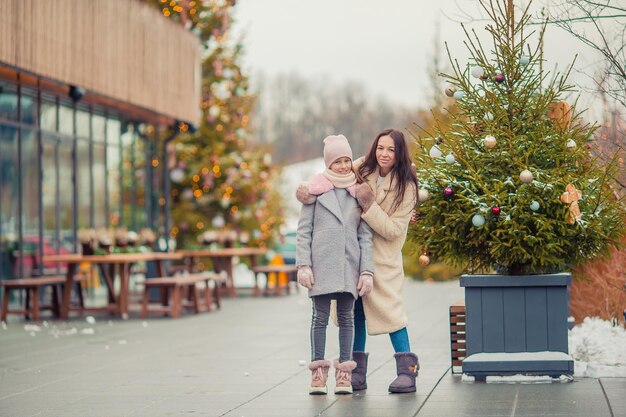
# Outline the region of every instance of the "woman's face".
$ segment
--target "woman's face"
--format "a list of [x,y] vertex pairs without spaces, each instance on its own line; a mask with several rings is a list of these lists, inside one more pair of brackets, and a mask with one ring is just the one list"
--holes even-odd
[[387,135],[379,138],[376,150],[376,157],[379,168],[380,174],[384,176],[390,172],[391,172],[396,160],[395,157],[395,147],[393,139]]
[[352,169],[352,160],[348,157],[340,157],[333,162],[330,167],[330,170],[338,174],[346,175],[350,173]]

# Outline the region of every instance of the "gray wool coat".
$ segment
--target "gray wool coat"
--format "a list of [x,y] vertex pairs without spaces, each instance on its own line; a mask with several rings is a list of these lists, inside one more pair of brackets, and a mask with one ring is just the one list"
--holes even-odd
[[372,254],[372,231],[365,221],[361,221],[361,210],[355,198],[345,189],[333,189],[319,196],[314,204],[303,205],[298,225],[297,238],[296,266],[311,266],[313,272],[314,282],[313,288],[309,290],[309,297],[340,292],[350,292],[356,300],[358,294],[357,287],[359,275],[363,272],[374,273]]

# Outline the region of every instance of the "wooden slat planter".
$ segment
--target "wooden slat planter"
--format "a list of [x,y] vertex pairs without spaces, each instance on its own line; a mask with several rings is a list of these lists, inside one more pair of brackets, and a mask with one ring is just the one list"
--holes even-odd
[[463,301],[460,301],[449,307],[450,325],[451,355],[451,369],[452,373],[459,373],[462,362],[466,355],[466,329],[465,320],[466,308]]
[[568,354],[568,295],[567,288],[571,280],[571,275],[567,273],[559,274],[515,276],[501,275],[462,275],[460,284],[465,290],[467,345],[467,356],[462,363],[463,372],[480,378],[491,375],[530,374],[555,376],[573,374],[573,360]]

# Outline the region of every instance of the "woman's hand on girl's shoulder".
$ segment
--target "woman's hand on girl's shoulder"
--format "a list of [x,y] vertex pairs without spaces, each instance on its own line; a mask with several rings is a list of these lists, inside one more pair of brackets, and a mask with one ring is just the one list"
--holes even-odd
[[301,183],[296,190],[296,199],[303,204],[307,205],[315,203],[317,196],[310,193],[308,183]]

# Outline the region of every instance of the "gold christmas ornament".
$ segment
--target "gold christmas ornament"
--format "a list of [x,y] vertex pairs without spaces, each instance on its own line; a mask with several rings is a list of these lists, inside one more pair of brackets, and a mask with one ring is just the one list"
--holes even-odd
[[495,137],[491,135],[487,135],[483,140],[483,144],[486,148],[490,149],[495,147],[497,143],[496,139]]
[[419,263],[424,266],[428,265],[430,262],[430,258],[426,255],[424,254],[419,257]]
[[533,174],[528,170],[523,170],[520,174],[519,179],[524,183],[529,183],[533,181]]

